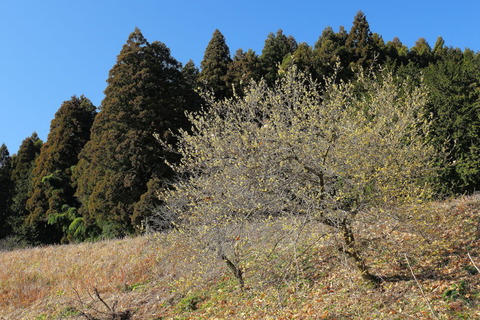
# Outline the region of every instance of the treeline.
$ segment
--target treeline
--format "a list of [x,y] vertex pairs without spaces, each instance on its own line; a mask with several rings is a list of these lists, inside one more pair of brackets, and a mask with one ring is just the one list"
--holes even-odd
[[293,65],[320,82],[335,73],[339,80],[351,80],[358,70],[378,66],[394,72],[415,87],[423,80],[429,89],[429,101],[423,114],[433,121],[432,131],[424,138],[438,150],[437,165],[440,169],[434,184],[437,194],[442,196],[473,192],[480,188],[480,54],[467,49],[463,50],[446,46],[440,36],[432,48],[423,37],[411,48],[406,47],[398,38],[385,42],[380,34],[372,33],[364,13],[358,12],[349,31],[342,27],[337,32],[327,26],[314,45],[300,43],[280,30],[268,35],[261,53],[240,49],[232,56],[222,33],[216,29],[206,49],[199,69],[191,60],[183,66],[171,56],[169,49],[161,42],[148,42],[137,28],[129,37],[108,76],[104,99],[97,109],[86,96],[74,97],[63,103],[52,121],[47,141],[43,143],[35,133],[23,141],[17,153],[11,156],[5,144],[0,147],[0,236],[5,246],[68,242],[120,236],[142,232],[145,221],[161,203],[156,192],[168,186],[175,175],[165,161],[176,163],[180,157],[160,144],[158,138],[175,144],[175,134],[179,129],[189,130],[190,126],[185,116],[185,111],[194,111],[206,105],[198,92],[208,90],[218,99],[241,97],[249,81],[263,79],[271,86]]

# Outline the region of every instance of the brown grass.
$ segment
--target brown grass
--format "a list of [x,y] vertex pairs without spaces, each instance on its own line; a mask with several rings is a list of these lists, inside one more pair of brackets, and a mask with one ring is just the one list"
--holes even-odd
[[[200,245],[184,235],[176,233],[103,242],[34,248],[0,253],[0,319],[82,319],[80,311],[94,315],[100,319],[109,319],[88,306],[101,311],[107,311],[93,295],[93,288],[97,288],[102,298],[110,305],[117,301],[116,311],[131,310],[134,319],[433,319],[480,319],[480,279],[468,255],[480,266],[480,198],[467,197],[433,204],[401,224],[383,217],[380,211],[378,218],[358,225],[359,240],[367,261],[373,272],[382,278],[383,282],[377,287],[362,283],[357,273],[336,248],[335,237],[328,237],[314,227],[305,230],[293,245],[291,239],[285,238],[273,255],[264,254],[273,247],[268,240],[270,225],[257,226],[249,233],[256,238],[251,244],[245,244],[241,263],[245,271],[246,290],[240,291],[237,283],[226,267]],[[406,261],[405,254],[418,281],[414,279]]]

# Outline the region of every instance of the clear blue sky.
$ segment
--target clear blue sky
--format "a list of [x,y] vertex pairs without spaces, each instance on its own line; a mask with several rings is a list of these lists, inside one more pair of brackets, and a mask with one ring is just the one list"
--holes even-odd
[[2,42],[0,52],[0,143],[6,143],[11,154],[16,153],[22,140],[35,130],[45,142],[49,131],[50,122],[63,101],[74,95],[86,95],[97,107],[101,103],[108,73],[128,36],[137,25],[150,42],[157,40],[165,43],[171,50],[174,57],[184,64],[191,58],[198,66],[213,32],[217,28],[223,33],[232,54],[239,48],[246,50],[251,48],[260,54],[267,35],[281,28],[285,34],[294,36],[297,41],[313,45],[325,27],[330,26],[336,31],[343,25],[349,31],[356,11],[362,10],[366,15],[372,31],[380,34],[386,42],[397,36],[410,48],[419,37],[425,37],[432,48],[438,36],[443,36],[447,46],[480,50],[480,2],[476,0],[449,1],[445,0],[360,1],[346,0],[339,1],[307,0],[286,1],[282,0],[269,1],[191,0],[187,1],[177,0],[83,0],[79,1],[61,0],[0,0],[0,30]]

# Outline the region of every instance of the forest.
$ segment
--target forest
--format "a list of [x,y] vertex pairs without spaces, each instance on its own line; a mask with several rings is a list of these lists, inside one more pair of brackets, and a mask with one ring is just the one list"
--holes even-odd
[[[320,202],[324,212],[336,212],[311,216],[325,225],[342,231],[348,253],[364,277],[374,280],[349,242],[353,241],[348,219],[364,208],[364,204],[395,205],[420,198],[429,200],[471,194],[480,189],[480,52],[449,47],[440,36],[432,46],[422,37],[410,49],[397,38],[385,42],[380,34],[371,31],[365,14],[359,11],[350,29],[325,27],[314,44],[300,43],[280,30],[267,36],[261,53],[239,49],[232,54],[222,33],[215,29],[199,67],[191,61],[183,65],[174,58],[165,44],[158,41],[148,42],[137,28],[130,34],[108,75],[105,97],[100,106],[96,106],[85,96],[74,96],[62,103],[51,123],[47,141],[43,142],[35,133],[25,139],[16,153],[3,144],[0,149],[0,249],[114,238],[140,234],[154,225],[161,229],[171,229],[181,223],[190,226],[200,223],[191,219],[203,210],[216,214],[226,208],[244,217],[293,212],[300,214],[317,210]],[[275,102],[278,96],[287,97],[310,115],[293,113]],[[334,107],[340,101],[355,102],[369,117],[352,107],[339,115]],[[242,286],[241,271],[233,259],[220,253]],[[314,121],[316,101],[321,101],[329,113]],[[336,121],[359,130],[354,134],[337,132]],[[240,119],[220,108],[225,105],[246,112]],[[223,178],[230,177],[231,186],[217,176],[218,168],[228,169]],[[261,157],[261,166],[249,166],[256,156]],[[372,104],[389,105],[383,110],[369,109]],[[273,192],[247,191],[253,185]],[[343,169],[363,174],[342,176]],[[378,162],[389,175],[375,171]],[[220,142],[238,137],[227,147]],[[345,149],[324,147],[330,145],[351,146]],[[251,101],[264,101],[265,110]],[[217,127],[205,125],[208,118],[216,123]],[[247,177],[247,182],[236,181],[236,176]],[[267,130],[277,130],[262,140]],[[311,92],[296,96],[287,92]],[[216,139],[202,139],[207,133]],[[240,159],[240,166],[228,165]],[[233,207],[236,202],[242,203],[243,208]],[[199,198],[204,201],[191,209]],[[416,127],[415,135],[406,131]],[[252,127],[244,127],[246,120]]]

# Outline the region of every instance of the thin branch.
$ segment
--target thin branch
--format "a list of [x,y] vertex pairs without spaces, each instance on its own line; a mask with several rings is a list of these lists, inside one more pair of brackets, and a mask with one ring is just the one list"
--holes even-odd
[[416,283],[420,290],[422,295],[428,306],[432,314],[435,319],[439,319],[435,312],[434,311],[423,290],[420,284],[415,275],[411,266],[408,258],[406,254],[404,254],[407,264],[412,275]]
[[476,265],[470,254],[471,253],[467,253],[468,256],[473,265],[479,273],[480,275],[480,270]]
[[115,309],[117,302],[116,300],[111,308],[101,297],[99,293],[97,288],[95,287],[93,287],[95,295],[100,302],[106,307],[109,312],[114,313],[115,313]]

